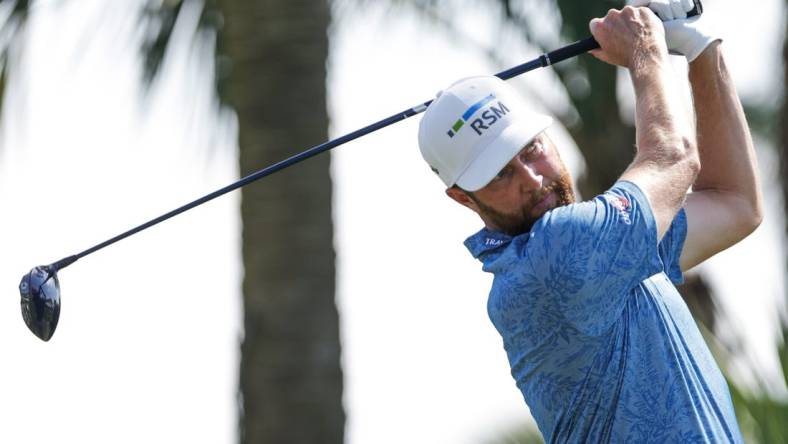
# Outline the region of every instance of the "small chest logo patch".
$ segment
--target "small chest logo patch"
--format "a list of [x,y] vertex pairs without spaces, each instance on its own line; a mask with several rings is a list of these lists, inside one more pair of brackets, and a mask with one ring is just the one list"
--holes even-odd
[[628,225],[632,223],[630,215],[631,205],[628,199],[622,196],[610,195],[606,194],[605,199],[618,211],[621,216],[624,223]]

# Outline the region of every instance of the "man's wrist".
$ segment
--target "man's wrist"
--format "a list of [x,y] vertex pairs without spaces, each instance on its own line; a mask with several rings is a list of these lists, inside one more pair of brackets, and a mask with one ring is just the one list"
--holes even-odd
[[629,67],[630,74],[636,86],[641,81],[645,81],[650,84],[656,78],[660,78],[669,63],[667,50],[657,47],[642,51],[636,51]]
[[722,51],[721,46],[722,41],[718,39],[710,43],[701,53],[701,54],[692,61],[689,64],[691,70],[694,68],[711,63],[715,63],[718,59]]

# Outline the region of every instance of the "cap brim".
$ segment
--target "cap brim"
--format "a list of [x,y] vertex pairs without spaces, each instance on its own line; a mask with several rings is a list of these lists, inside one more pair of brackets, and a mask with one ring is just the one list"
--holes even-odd
[[552,123],[552,118],[545,115],[538,115],[536,118],[525,124],[513,124],[502,131],[500,135],[487,146],[458,178],[455,183],[464,190],[474,192],[484,187],[499,173],[508,162],[538,135],[548,128]]

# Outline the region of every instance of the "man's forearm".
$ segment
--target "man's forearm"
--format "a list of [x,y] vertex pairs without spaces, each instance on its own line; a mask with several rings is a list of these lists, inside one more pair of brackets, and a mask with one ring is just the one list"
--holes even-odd
[[593,19],[590,23],[590,30],[600,45],[600,49],[592,52],[594,56],[609,63],[628,68],[632,78],[636,99],[637,153],[633,162],[622,175],[622,179],[635,183],[645,194],[654,216],[658,240],[667,231],[684,201],[686,192],[695,179],[699,166],[695,142],[692,138],[690,121],[681,107],[672,78],[667,68],[668,51],[665,42],[664,28],[655,14],[647,8],[635,8],[628,6],[619,11],[611,9],[603,19]]
[[637,151],[634,161],[621,177],[628,180],[633,176],[637,178],[637,183],[646,187],[645,192],[649,199],[655,214],[659,239],[667,231],[677,211],[683,205],[685,194],[695,179],[699,162],[690,117],[680,99],[675,77],[671,70],[665,53],[665,58],[643,67],[648,69],[630,69],[636,98],[636,113]]
[[719,42],[712,44],[694,61],[690,64],[690,78],[697,117],[697,131],[698,147],[701,163],[701,170],[693,186],[693,191],[705,191],[716,192],[732,195],[742,200],[742,205],[759,223],[762,212],[762,201],[756,157],[750,133],[740,101],[724,60]]
[[681,102],[674,76],[668,65],[668,59],[651,62],[647,69],[630,69],[636,100],[636,121],[638,156],[647,156],[652,164],[667,167],[672,166],[677,160],[695,156],[694,146],[691,142],[692,131],[688,116]]

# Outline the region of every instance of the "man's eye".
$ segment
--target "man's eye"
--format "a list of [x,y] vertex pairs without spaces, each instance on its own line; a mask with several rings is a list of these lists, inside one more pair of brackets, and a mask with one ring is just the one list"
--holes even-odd
[[541,154],[543,150],[542,144],[538,142],[535,142],[528,145],[523,151],[523,156],[527,159],[533,158]]
[[511,170],[508,166],[504,168],[495,176],[494,180],[499,180],[503,179],[507,177],[511,174]]

